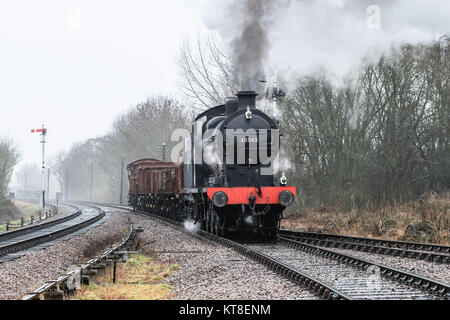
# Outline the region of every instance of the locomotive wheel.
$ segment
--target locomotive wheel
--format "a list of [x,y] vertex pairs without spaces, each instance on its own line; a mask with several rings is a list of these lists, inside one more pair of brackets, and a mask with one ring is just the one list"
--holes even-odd
[[216,225],[217,216],[213,210],[211,213],[210,230],[210,232],[213,234],[217,234]]
[[207,212],[207,217],[210,219],[207,221],[208,231],[209,232],[216,235],[220,235],[222,234],[222,230],[220,227],[220,218],[218,214],[213,210],[212,209]]
[[206,215],[205,230],[205,231],[210,232],[210,212],[208,211]]
[[217,214],[214,210],[211,209],[207,211],[206,216],[206,231],[213,234],[217,235],[219,230],[218,226],[219,224],[219,218]]
[[221,232],[219,231],[221,231],[219,226],[220,224],[220,218],[218,214],[216,213],[215,212],[214,227],[214,234],[220,236],[221,236]]
[[273,230],[271,231],[267,231],[262,233],[264,241],[273,242],[275,242],[277,238],[277,230]]
[[201,222],[201,230],[202,230],[206,231],[206,222],[202,217]]

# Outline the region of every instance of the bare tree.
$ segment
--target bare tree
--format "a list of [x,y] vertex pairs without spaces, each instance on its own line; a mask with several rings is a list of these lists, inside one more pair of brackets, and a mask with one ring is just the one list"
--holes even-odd
[[[189,120],[192,116],[186,107],[175,100],[164,96],[155,96],[148,99],[146,102],[139,104],[128,112],[117,117],[113,124],[111,132],[103,137],[99,147],[98,157],[100,165],[104,171],[109,173],[107,176],[109,189],[118,193],[120,182],[120,169],[122,159],[126,164],[141,158],[153,158],[162,160],[162,144],[166,143],[166,160],[170,161],[170,151],[178,142],[171,141],[172,133],[177,129],[185,129],[189,128]],[[127,178],[125,182],[124,188],[127,188]]]
[[210,108],[211,106],[222,104],[226,97],[232,96],[237,92],[237,88],[233,85],[233,78],[229,58],[223,54],[218,45],[219,41],[214,35],[210,34],[203,38],[200,35],[194,43],[187,39],[181,44],[177,61],[181,80],[179,84],[181,89],[185,96],[191,99],[202,107]]
[[448,37],[430,45],[406,45],[385,55],[377,63],[365,63],[357,80],[339,88],[333,87],[326,79],[326,75],[317,75],[299,79],[295,90],[290,93],[283,106],[283,125],[291,161],[294,165],[292,173],[301,193],[301,198],[305,206],[333,205],[345,210],[370,205],[383,205],[389,202],[413,199],[428,191],[447,191],[450,187],[449,98],[450,94],[450,41]]
[[40,190],[42,186],[41,183],[41,172],[39,166],[35,164],[25,164],[20,167],[17,171],[16,175],[18,180],[20,184],[20,188],[24,190],[32,190],[30,191]]
[[0,198],[4,197],[7,191],[8,186],[10,182],[13,170],[15,166],[18,162],[20,157],[18,152],[13,142],[10,138],[0,136]]
[[70,199],[89,199],[91,171],[93,179],[93,198],[98,201],[112,201],[117,202],[119,198],[121,171],[121,162],[124,161],[124,197],[128,186],[128,180],[126,176],[126,164],[141,158],[151,158],[162,159],[161,144],[166,143],[166,158],[169,162],[170,149],[178,142],[171,141],[172,132],[176,129],[187,129],[189,120],[191,116],[184,106],[175,100],[164,96],[154,96],[117,117],[113,123],[111,131],[103,136],[94,139],[90,139],[73,145],[67,153],[60,153],[55,161],[53,170],[57,175],[63,190],[68,189]]
[[49,167],[53,174],[55,175],[61,190],[66,190],[66,181],[65,177],[66,171],[66,164],[67,152],[61,150],[49,164]]

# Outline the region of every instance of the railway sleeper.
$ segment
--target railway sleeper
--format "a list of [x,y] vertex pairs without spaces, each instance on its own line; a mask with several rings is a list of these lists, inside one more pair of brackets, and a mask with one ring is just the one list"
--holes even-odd
[[320,292],[321,286],[319,283],[315,283],[314,287],[313,288],[314,292],[318,293],[320,296]]
[[106,264],[102,263],[98,263],[100,264],[95,264],[91,266],[91,269],[93,269],[93,271],[96,271],[96,275],[105,274],[106,270]]
[[86,269],[82,270],[82,276],[95,276],[97,274],[97,270],[94,270],[90,268],[88,269]]
[[88,286],[90,283],[90,276],[88,275],[82,275],[81,278],[81,284]]
[[48,291],[44,293],[44,300],[63,300],[64,298],[64,293],[55,289],[55,290]]

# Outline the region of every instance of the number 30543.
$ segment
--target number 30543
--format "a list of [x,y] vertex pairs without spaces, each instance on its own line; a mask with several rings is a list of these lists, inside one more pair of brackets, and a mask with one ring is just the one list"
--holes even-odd
[[253,137],[242,137],[240,141],[241,143],[254,142],[256,143],[258,140],[257,138]]

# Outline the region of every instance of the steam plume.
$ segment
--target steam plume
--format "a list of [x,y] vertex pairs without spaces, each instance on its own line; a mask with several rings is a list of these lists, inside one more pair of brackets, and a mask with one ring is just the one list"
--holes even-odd
[[269,33],[273,24],[275,23],[276,17],[284,3],[288,4],[291,0],[229,0],[217,11],[217,2],[214,11],[222,16],[211,15],[206,22],[211,29],[217,30],[228,46],[229,51],[228,53],[231,59],[233,70],[233,76],[235,85],[242,90],[256,90],[259,81],[265,79],[265,69],[269,56],[270,48]]
[[[445,0],[257,0],[229,0],[209,1],[204,18],[207,27],[218,32],[226,47],[225,53],[230,57],[234,73],[235,85],[243,90],[250,89],[254,90],[259,80],[263,79],[268,80],[272,77],[295,78],[320,72],[325,74],[337,84],[357,67],[363,59],[375,61],[382,54],[404,43],[413,44],[435,40],[444,34],[450,32],[450,21],[447,16],[450,6],[450,2]],[[373,22],[379,22],[379,25],[369,25]]]

